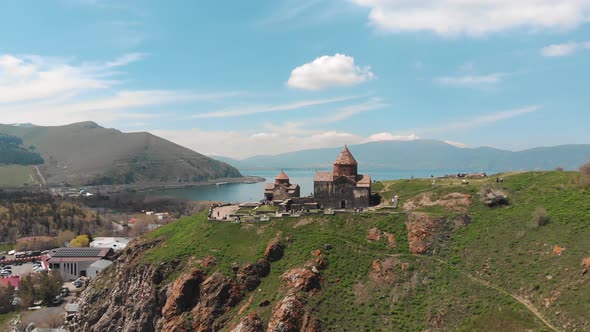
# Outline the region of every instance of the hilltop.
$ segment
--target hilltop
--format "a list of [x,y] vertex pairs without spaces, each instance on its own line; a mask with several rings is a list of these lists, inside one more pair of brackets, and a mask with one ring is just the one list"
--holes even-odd
[[[282,218],[256,223],[208,222],[206,214],[197,214],[160,228],[135,241],[83,294],[80,314],[71,329],[78,331],[363,331],[589,331],[590,293],[590,213],[589,189],[580,187],[579,172],[553,172],[503,173],[504,183],[496,183],[494,179],[471,180],[467,186],[454,179],[439,180],[436,188],[432,188],[430,179],[375,182],[373,189],[385,197],[381,209],[361,214],[311,215],[298,218]],[[400,195],[400,207],[394,210],[389,203],[394,194]]]
[[[590,145],[566,145],[551,147],[542,147],[515,152],[488,147],[468,148],[461,148],[436,140],[415,140],[411,141],[382,141],[350,146],[350,149],[360,162],[359,166],[365,169],[428,170],[471,170],[494,171],[531,170],[552,170],[558,167],[562,167],[566,169],[576,169],[590,159]],[[229,158],[219,158],[237,167],[241,170],[263,168],[323,168],[331,165],[330,156],[337,155],[341,147],[304,150],[271,156],[263,155],[240,160],[236,160]]]
[[139,184],[173,184],[196,183],[216,179],[241,177],[239,171],[227,164],[210,158],[146,132],[124,133],[115,129],[104,128],[93,122],[85,122],[68,125],[47,127],[41,126],[28,126],[0,125],[0,133],[18,137],[25,146],[33,146],[46,162],[39,168],[48,184],[91,185]]

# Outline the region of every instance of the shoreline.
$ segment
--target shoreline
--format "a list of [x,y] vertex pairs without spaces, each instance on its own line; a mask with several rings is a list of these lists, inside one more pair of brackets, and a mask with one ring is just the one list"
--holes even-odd
[[246,176],[238,178],[223,178],[199,182],[181,183],[156,183],[134,184],[103,185],[95,186],[80,186],[91,191],[99,192],[103,194],[107,194],[118,193],[126,191],[144,192],[156,190],[167,190],[187,188],[192,188],[204,186],[234,184],[252,184],[266,181],[266,178],[255,176]]

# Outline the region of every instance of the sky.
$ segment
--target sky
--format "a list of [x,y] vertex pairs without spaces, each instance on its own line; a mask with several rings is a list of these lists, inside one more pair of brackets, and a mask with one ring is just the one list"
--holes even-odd
[[204,154],[239,158],[314,148],[388,140],[439,139],[460,147],[490,146],[517,151],[538,146],[590,143],[590,0],[231,0],[140,1],[96,0],[2,1],[0,13],[0,123],[32,123],[38,125],[60,125],[87,120],[126,132],[147,131]]

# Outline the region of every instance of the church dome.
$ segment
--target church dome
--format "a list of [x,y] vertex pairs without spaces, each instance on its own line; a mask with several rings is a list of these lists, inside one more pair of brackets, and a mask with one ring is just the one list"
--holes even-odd
[[347,147],[348,146],[345,146],[334,163],[334,165],[358,165],[357,162]]
[[281,171],[281,173],[275,178],[278,180],[289,180],[289,178],[286,173],[283,172],[285,171]]

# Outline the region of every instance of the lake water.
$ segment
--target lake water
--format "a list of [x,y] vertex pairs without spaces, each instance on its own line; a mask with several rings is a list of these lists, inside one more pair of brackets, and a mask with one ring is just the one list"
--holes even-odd
[[[243,175],[256,176],[266,178],[266,181],[252,184],[232,184],[201,186],[197,187],[153,191],[149,191],[147,195],[158,196],[172,196],[195,201],[213,201],[236,202],[254,202],[263,199],[264,183],[267,182],[274,182],[274,178],[280,173],[280,170],[248,171],[241,171]],[[468,171],[453,171],[449,170],[445,171],[441,170],[431,171],[424,170],[418,171],[379,170],[367,172],[371,176],[373,180],[383,180],[408,179],[412,177],[424,178],[432,176],[441,176],[447,174],[456,174],[460,172],[464,173]],[[306,196],[313,193],[313,179],[316,169],[284,169],[285,173],[290,177],[290,182],[299,184],[301,188],[301,195]]]

